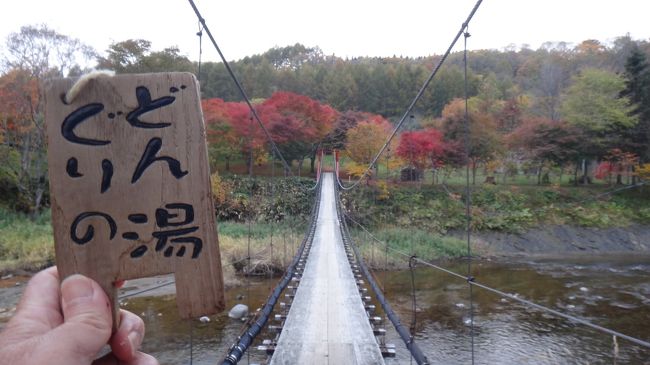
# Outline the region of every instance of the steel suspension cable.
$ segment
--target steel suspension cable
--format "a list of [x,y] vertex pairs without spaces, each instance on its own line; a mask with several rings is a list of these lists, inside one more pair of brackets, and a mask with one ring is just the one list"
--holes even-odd
[[198,63],[197,78],[197,82],[198,80],[200,85],[201,77],[202,56],[202,44],[203,28],[200,22],[199,23],[199,30],[196,34],[199,38],[199,54]]
[[[417,322],[417,300],[416,295],[415,272],[416,262],[417,256],[415,250],[415,241],[411,239],[410,246],[410,252],[411,256],[409,260],[408,265],[410,273],[411,284],[412,316],[411,320],[410,333],[410,341],[413,342],[415,338],[415,333]],[[414,358],[411,356],[411,360]]]
[[273,250],[274,246],[273,241],[274,235],[274,231],[276,227],[276,215],[277,211],[276,207],[277,201],[276,202],[275,169],[275,154],[272,150],[272,167],[271,190],[272,200],[271,205],[272,209],[271,224],[270,251],[270,257],[269,278],[272,279],[273,277],[274,263]]
[[[468,97],[468,81],[467,72],[468,68],[467,55],[467,40],[470,36],[468,29],[468,23],[465,24],[463,57],[464,71],[464,122],[465,134],[464,138],[465,150],[466,176],[466,189],[465,204],[467,247],[467,277],[473,280],[471,272],[472,268],[471,239],[471,219],[472,221],[471,210],[472,198],[470,184],[470,163],[471,141],[471,130],[469,118]],[[475,364],[474,327],[474,311],[473,288],[468,278],[468,287],[470,303],[469,309],[470,325],[471,355],[471,363]]]
[[[251,296],[251,274],[252,276],[251,254],[252,221],[253,218],[252,213],[247,220],[247,264],[246,271],[247,269],[246,278],[246,300],[248,309],[250,313],[252,307]],[[255,185],[254,181],[254,170],[253,172],[254,164],[253,141],[253,117],[250,118],[249,129],[249,182],[250,186],[249,191],[249,201],[251,202],[255,201],[254,196],[254,189]],[[250,353],[246,352],[248,364],[250,364]]]
[[319,186],[321,175],[322,177],[322,167],[323,161],[322,163],[323,153],[321,149],[317,173],[317,178],[315,184],[311,187],[306,190],[310,191],[314,190]]
[[[558,311],[519,297],[477,282],[474,278],[457,273],[419,258],[415,259],[422,264],[446,273],[459,279],[467,281],[471,285],[485,290],[520,303],[571,321],[576,322],[596,330],[607,334],[625,339],[633,343],[646,348],[650,348],[650,342],[639,339],[622,333],[593,323],[585,319],[567,314]],[[345,213],[344,214],[348,219],[363,230],[369,233],[370,237],[377,241],[378,243],[385,244],[388,249],[398,255],[402,256],[406,259],[410,259],[411,256],[406,252],[390,247],[388,241],[385,242],[379,239],[367,230],[368,229]]]
[[467,26],[480,6],[483,0],[478,0],[446,51],[422,86],[389,136],[386,141],[372,160],[362,175],[351,185],[346,187],[341,182],[337,173],[337,181],[340,187],[344,190],[348,190],[357,186],[365,177],[369,175],[370,171],[400,129],[412,111],[416,104],[421,98],[430,83],[436,75],[445,61],[448,57],[458,40],[464,32]]
[[[202,55],[202,41],[203,31],[202,26],[199,22],[199,29],[196,34],[199,38],[199,56],[198,60],[197,79],[200,86],[201,77]],[[193,338],[193,327],[194,325],[192,319],[189,319],[190,323],[189,324],[189,329],[190,333],[189,334],[190,356],[190,365],[194,364],[193,363],[193,347],[194,343]]]
[[279,149],[273,140],[268,130],[264,125],[252,104],[252,102],[243,88],[239,80],[234,73],[230,65],[223,54],[205,21],[195,4],[193,0],[188,0],[198,19],[202,25],[203,29],[208,36],[219,55],[226,69],[248,107],[251,113],[261,128],[272,147],[278,155],[283,164],[285,171],[285,175],[287,174],[291,175],[292,173],[290,168]]
[[[415,273],[415,269],[417,261],[417,257],[412,249],[412,254],[409,260],[409,267],[411,283],[412,308],[412,314],[410,330],[410,341],[412,342],[414,341],[417,322],[417,303],[416,294]],[[413,240],[411,244],[413,247]],[[410,357],[413,359],[413,356]]]

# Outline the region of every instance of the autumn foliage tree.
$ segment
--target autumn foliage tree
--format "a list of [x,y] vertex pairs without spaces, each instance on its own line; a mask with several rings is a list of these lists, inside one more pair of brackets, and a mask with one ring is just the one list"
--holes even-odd
[[358,170],[365,170],[372,161],[376,154],[381,148],[387,139],[391,131],[391,125],[387,120],[369,115],[371,118],[357,122],[356,126],[348,130],[347,135],[347,141],[345,147],[345,153],[358,166]]
[[[265,127],[287,162],[297,161],[300,168],[305,158],[315,159],[316,148],[331,130],[337,117],[337,110],[304,96],[290,93],[277,92],[269,99],[254,103],[256,111]],[[224,160],[228,171],[230,161],[238,156],[243,156],[249,168],[254,161],[266,160],[272,152],[268,138],[251,113],[246,103],[228,102],[216,98],[201,101],[208,131],[208,141],[213,160]]]
[[[38,159],[44,159],[41,139],[43,135],[36,110],[39,103],[39,94],[37,82],[27,71],[15,69],[0,77],[0,165],[0,191],[8,198],[13,195],[17,199],[16,204],[21,208],[27,209],[33,204],[40,203],[43,194],[40,189],[38,197],[33,196],[30,190],[33,186],[31,177],[34,168],[43,170],[43,161]],[[37,171],[36,176],[43,176],[43,171]],[[12,191],[15,187],[16,191]]]
[[225,104],[228,123],[241,143],[237,144],[248,167],[250,170],[256,160],[261,160],[266,153],[266,146],[267,140],[263,131],[252,116],[248,106],[244,103],[229,102]]
[[[476,183],[476,172],[479,166],[486,163],[494,158],[502,149],[501,136],[497,133],[496,122],[493,115],[479,109],[481,101],[472,97],[469,101],[469,138],[466,138],[465,113],[465,101],[462,99],[455,99],[446,106],[443,110],[441,120],[441,129],[451,151],[455,151],[454,155],[462,154],[469,163],[472,171],[472,182]],[[464,151],[467,143],[469,147],[469,155]]]
[[76,75],[82,73],[82,66],[77,62],[91,59],[94,55],[94,51],[76,39],[58,33],[44,25],[22,27],[19,32],[10,34],[5,45],[6,51],[1,58],[3,71],[0,77],[0,124],[2,139],[2,158],[6,164],[0,173],[14,181],[17,194],[12,200],[16,208],[34,213],[38,211],[43,205],[47,190],[47,171],[44,120],[40,86],[49,78]]
[[629,184],[634,173],[634,169],[638,165],[639,159],[634,153],[622,151],[621,149],[615,148],[608,152],[603,161],[601,162],[596,170],[595,177],[602,179],[607,179],[609,184],[612,184],[612,180],[613,176],[616,176],[616,184],[618,185],[623,184],[623,177],[627,177],[627,179]]
[[117,73],[135,73],[158,72],[183,71],[194,71],[194,65],[187,57],[182,55],[177,47],[168,47],[161,51],[151,51],[151,41],[140,39],[128,39],[128,40],[112,43],[106,51],[107,57],[97,57],[98,68],[113,70]]
[[[579,167],[578,161],[582,154],[584,140],[579,129],[563,121],[556,121],[543,117],[525,119],[522,125],[507,136],[506,140],[510,149],[518,152],[528,160],[537,165],[537,181],[539,185],[544,180],[548,180],[548,169],[544,170],[548,165],[560,167],[560,174],[568,164],[572,163]],[[577,176],[577,167],[573,174]]]
[[326,136],[323,143],[324,147],[332,149],[338,149],[340,150],[345,149],[347,142],[347,131],[355,127],[360,122],[369,122],[377,124],[381,124],[385,122],[385,118],[380,115],[367,112],[353,110],[349,110],[339,114],[337,119],[334,124],[332,131]]
[[313,170],[318,146],[333,128],[338,112],[328,105],[322,104],[317,101],[305,96],[287,92],[276,92],[259,106],[259,113],[263,121],[268,124],[269,132],[286,160],[298,162],[299,172],[302,167],[303,161],[307,158],[311,158],[311,169]]
[[[445,149],[442,133],[435,129],[429,128],[424,130],[404,132],[400,136],[399,142],[396,153],[400,157],[412,167],[420,171],[428,167],[435,171],[439,167],[443,165],[443,160]],[[410,178],[414,179],[415,175]]]
[[226,171],[230,171],[230,162],[242,153],[242,149],[245,142],[244,136],[238,134],[230,121],[229,115],[233,103],[226,103],[221,99],[213,98],[211,99],[205,99],[201,102],[204,115],[204,119],[207,127],[207,140],[212,164],[214,165],[217,161],[225,161],[225,167]]

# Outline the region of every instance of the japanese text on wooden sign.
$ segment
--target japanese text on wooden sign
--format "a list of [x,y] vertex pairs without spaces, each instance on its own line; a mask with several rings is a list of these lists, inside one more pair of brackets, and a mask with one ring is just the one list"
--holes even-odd
[[75,80],[65,79],[53,81],[46,92],[46,124],[48,135],[48,155],[53,221],[57,262],[61,277],[80,273],[96,279],[114,301],[116,296],[114,285],[116,281],[171,273],[175,273],[178,305],[183,318],[214,313],[224,308],[222,274],[213,207],[211,198],[205,133],[196,80],[190,73],[164,73],[91,78],[86,80],[73,101],[65,97]]

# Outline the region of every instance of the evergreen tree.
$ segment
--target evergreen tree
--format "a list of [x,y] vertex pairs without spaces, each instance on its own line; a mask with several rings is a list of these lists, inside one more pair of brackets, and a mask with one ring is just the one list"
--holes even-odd
[[639,120],[635,126],[623,132],[624,137],[628,144],[630,149],[639,156],[642,162],[650,162],[650,69],[645,54],[635,46],[632,50],[626,62],[624,75],[625,79],[625,88],[620,94],[628,98],[634,105],[633,114],[637,116]]

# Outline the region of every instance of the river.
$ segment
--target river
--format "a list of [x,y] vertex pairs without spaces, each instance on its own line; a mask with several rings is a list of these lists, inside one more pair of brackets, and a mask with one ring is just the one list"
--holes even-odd
[[[648,256],[630,255],[555,259],[480,261],[474,263],[474,276],[480,282],[564,312],[591,320],[600,325],[646,340],[650,340],[650,264]],[[616,350],[612,337],[560,318],[548,315],[475,288],[474,293],[475,321],[475,359],[477,364],[639,364],[650,363],[650,351],[620,339]],[[417,267],[415,274],[416,296],[416,339],[432,364],[466,364],[471,362],[467,283],[428,267]],[[163,364],[189,363],[190,324],[177,318],[173,296],[130,299],[126,308],[145,316],[148,334],[144,349],[155,354]],[[230,319],[225,315],[213,316],[210,323],[193,322],[193,359],[195,364],[212,364],[223,357],[226,350],[234,341],[242,326],[241,322]],[[378,282],[385,282],[387,299],[409,327],[412,319],[410,271],[377,272]],[[254,280],[250,285],[228,290],[228,306],[237,302],[250,303],[255,309],[264,302],[275,280]],[[408,354],[391,326],[387,324],[387,342],[397,345],[398,357],[388,363],[409,363]],[[466,263],[453,262],[444,266],[458,272],[466,270]],[[254,349],[249,352],[253,363],[263,361],[264,354]],[[263,333],[261,337],[270,338],[270,334]],[[237,295],[245,298],[236,301]]]
[[[644,340],[650,340],[650,257],[636,255],[618,256],[584,257],[474,261],[474,275],[477,281],[564,312],[590,320],[598,324]],[[476,364],[650,364],[650,351],[621,339],[615,347],[613,337],[524,306],[476,288],[474,292],[475,326],[474,348]],[[145,351],[157,357],[162,364],[189,364],[191,356],[194,364],[214,364],[221,360],[242,329],[242,322],[228,318],[225,313],[211,317],[210,323],[178,319],[173,295],[160,296],[131,298],[123,300],[123,307],[142,316],[146,322],[147,336],[143,345]],[[433,269],[421,266],[415,270],[416,301],[417,305],[415,339],[432,364],[467,364],[471,362],[468,289],[465,282]],[[387,298],[406,326],[410,326],[412,318],[411,276],[409,271],[376,272],[378,281],[385,286]],[[244,286],[227,290],[228,307],[240,302],[256,308],[262,305],[277,279],[257,279]],[[391,326],[387,322],[387,342],[397,345],[397,358],[389,360],[388,364],[410,364],[409,354]],[[265,358],[264,353],[252,348],[240,363],[261,363]],[[443,266],[461,273],[467,269],[465,262],[450,262]],[[263,332],[259,340],[272,337],[271,333]]]
[[[650,261],[647,256],[611,256],[598,258],[574,258],[500,262],[476,262],[474,274],[477,281],[568,314],[581,317],[600,325],[646,341],[650,340]],[[474,288],[475,326],[475,364],[650,364],[650,350],[619,339],[617,353],[611,336],[499,297],[480,288]],[[468,309],[469,305],[467,283],[431,268],[418,268],[415,276],[417,312],[416,339],[432,364],[471,364],[471,348]],[[400,314],[404,324],[410,325],[412,318],[412,300],[410,296],[410,272],[386,274],[386,291],[390,302]],[[447,267],[461,273],[466,271],[466,263],[456,263]],[[399,339],[391,339],[397,344]]]

